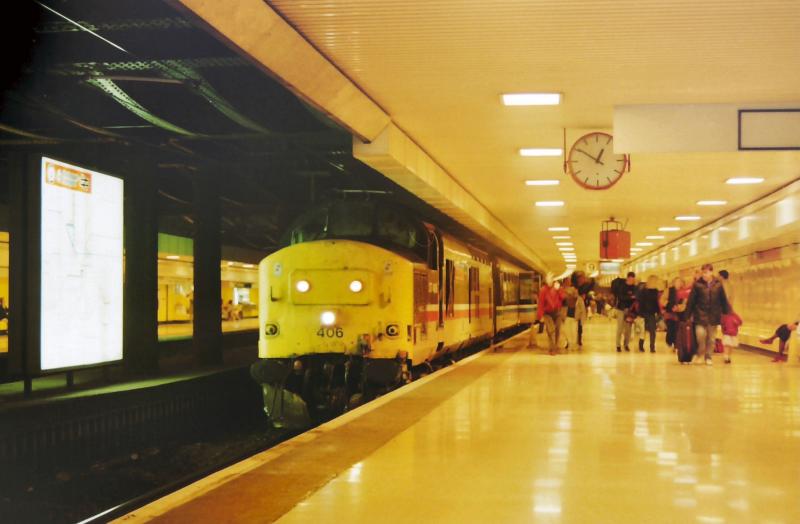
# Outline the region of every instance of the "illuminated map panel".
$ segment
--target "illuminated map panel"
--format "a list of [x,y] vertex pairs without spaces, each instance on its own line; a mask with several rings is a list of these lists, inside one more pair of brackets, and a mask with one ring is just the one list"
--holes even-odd
[[42,161],[42,222],[41,311],[41,370],[50,370],[118,361],[122,358],[123,304],[123,181],[118,178],[84,169],[44,157]]

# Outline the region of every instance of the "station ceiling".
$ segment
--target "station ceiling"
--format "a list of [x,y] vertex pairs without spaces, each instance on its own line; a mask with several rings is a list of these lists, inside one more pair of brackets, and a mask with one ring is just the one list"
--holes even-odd
[[[796,0],[718,0],[699,2],[692,0],[536,0],[499,2],[460,0],[270,0],[266,2],[386,112],[395,123],[556,271],[565,265],[547,227],[568,225],[580,262],[598,260],[600,222],[612,215],[626,222],[635,243],[650,235],[664,235],[652,248],[722,216],[800,177],[800,151],[632,154],[630,172],[608,191],[589,191],[578,186],[562,171],[563,158],[522,158],[517,151],[525,147],[561,148],[565,128],[571,138],[587,131],[613,128],[614,106],[646,104],[796,103],[800,101],[800,11]],[[508,107],[501,105],[500,94],[520,92],[562,92],[562,105],[546,107]],[[725,179],[738,176],[765,177],[762,185],[726,186]],[[560,179],[560,186],[537,188],[524,185],[527,179]],[[535,208],[536,200],[564,200],[562,208]],[[699,200],[725,200],[727,204],[717,207],[698,207]],[[700,222],[676,223],[677,215],[701,215]],[[662,225],[682,227],[680,232],[657,232]]]
[[[0,90],[0,152],[52,150],[61,152],[80,151],[83,159],[97,152],[125,166],[133,160],[158,171],[159,231],[189,237],[193,236],[192,178],[200,169],[217,173],[221,180],[223,243],[267,253],[280,247],[280,237],[292,219],[319,201],[347,190],[389,191],[405,204],[417,208],[425,218],[457,231],[460,226],[352,158],[351,134],[303,102],[278,81],[198,25],[186,12],[163,0],[25,0],[16,14],[3,20],[2,47],[15,50],[6,57]],[[0,184],[1,202],[6,201],[7,184]],[[6,173],[0,164],[0,178]]]

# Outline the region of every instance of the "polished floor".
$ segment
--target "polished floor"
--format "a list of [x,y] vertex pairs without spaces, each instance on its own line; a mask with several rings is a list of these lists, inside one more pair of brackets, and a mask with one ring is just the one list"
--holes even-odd
[[488,352],[374,402],[362,416],[357,410],[128,515],[119,522],[196,522],[200,521],[305,523],[316,522],[371,523],[375,522],[710,523],[800,523],[800,365],[772,363],[768,357],[742,351],[734,355],[733,364],[681,366],[660,340],[657,353],[615,353],[612,345],[613,323],[597,318],[586,327],[584,351],[550,356],[518,339],[498,352]]
[[734,364],[679,366],[671,352],[619,354],[611,352],[611,326],[600,319],[587,327],[585,352],[552,357],[524,349],[468,386],[370,456],[350,467],[279,520],[280,524],[318,522],[550,522],[593,523],[699,522],[798,523],[800,514],[800,368],[770,363],[768,358],[743,352],[734,356]]

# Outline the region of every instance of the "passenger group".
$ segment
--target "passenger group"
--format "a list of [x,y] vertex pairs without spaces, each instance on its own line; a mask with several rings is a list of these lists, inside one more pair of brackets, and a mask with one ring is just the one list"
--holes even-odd
[[[611,297],[594,291],[594,282],[579,271],[562,281],[555,281],[549,274],[540,290],[537,311],[538,329],[531,329],[530,347],[535,346],[536,335],[546,333],[548,354],[554,355],[560,352],[560,336],[564,334],[564,349],[581,349],[585,321],[595,313],[602,316],[609,312],[616,321],[615,343],[617,352],[629,351],[632,336],[638,340],[638,352],[645,352],[646,337],[651,354],[656,352],[656,333],[660,324],[666,332],[666,345],[678,354],[679,363],[688,364],[695,360],[712,366],[714,352],[722,353],[725,364],[730,364],[733,349],[738,346],[738,331],[743,322],[734,309],[735,292],[730,280],[728,271],[722,270],[715,276],[712,264],[704,264],[690,281],[681,277],[675,278],[665,293],[659,289],[659,279],[654,275],[638,284],[635,273],[629,272],[624,279],[618,278],[611,283]],[[771,337],[759,340],[763,344],[772,344],[775,339],[779,339],[779,352],[774,361],[783,363],[786,359],[786,348],[792,332],[798,329],[797,320],[779,326]]]

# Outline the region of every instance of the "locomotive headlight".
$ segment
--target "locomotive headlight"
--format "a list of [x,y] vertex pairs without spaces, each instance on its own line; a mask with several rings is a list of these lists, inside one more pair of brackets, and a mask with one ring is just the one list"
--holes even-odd
[[327,326],[333,326],[336,321],[336,316],[334,312],[330,311],[324,311],[321,315],[321,321],[322,325]]
[[296,287],[297,291],[301,293],[305,293],[309,291],[310,289],[310,283],[306,280],[300,280],[296,282]]
[[359,293],[363,288],[363,283],[359,280],[353,280],[349,285],[349,289],[354,293]]

